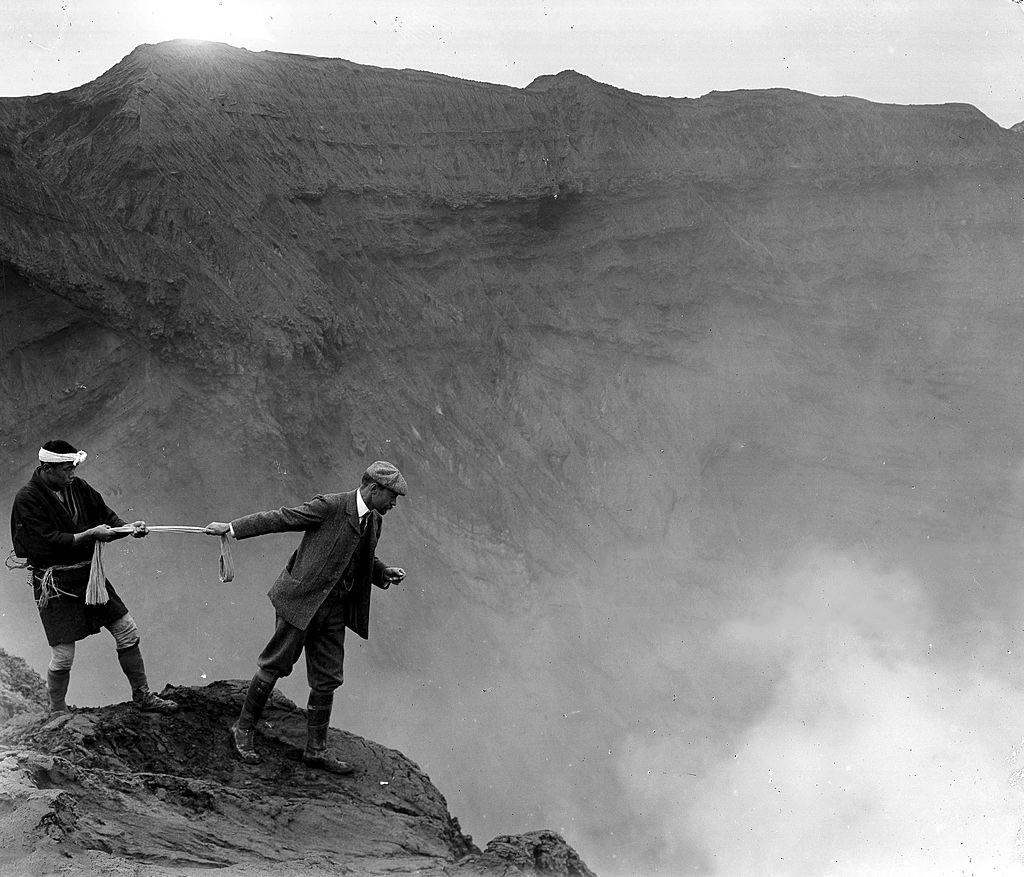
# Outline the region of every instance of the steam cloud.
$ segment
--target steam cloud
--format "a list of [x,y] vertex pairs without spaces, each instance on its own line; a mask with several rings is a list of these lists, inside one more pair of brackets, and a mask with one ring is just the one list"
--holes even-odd
[[701,871],[719,874],[915,874],[1016,872],[1021,866],[1018,836],[1021,807],[1016,769],[1021,748],[1020,691],[1010,680],[1014,658],[996,645],[958,645],[928,606],[928,590],[907,571],[878,569],[849,556],[820,551],[804,559],[779,581],[763,582],[761,605],[717,628],[716,646],[726,669],[726,685],[746,677],[760,680],[761,701],[731,741],[705,744],[700,754],[684,752],[679,739],[635,740],[619,767],[634,808],[661,820],[657,861],[684,863],[696,848],[704,853]]

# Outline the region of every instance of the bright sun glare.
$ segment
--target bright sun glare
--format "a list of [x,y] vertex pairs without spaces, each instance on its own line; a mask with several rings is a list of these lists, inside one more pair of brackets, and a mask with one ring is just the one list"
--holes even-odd
[[264,3],[241,0],[178,0],[174,2],[163,1],[156,8],[155,12],[167,39],[184,38],[226,42],[236,45],[244,45],[269,40],[273,14]]

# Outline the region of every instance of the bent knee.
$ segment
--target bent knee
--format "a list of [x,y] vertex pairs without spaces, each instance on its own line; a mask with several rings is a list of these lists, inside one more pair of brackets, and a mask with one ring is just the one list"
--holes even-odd
[[75,642],[69,642],[51,646],[51,659],[48,667],[49,671],[58,672],[70,670],[73,664],[75,653]]
[[262,667],[258,667],[255,676],[268,685],[274,685],[280,677],[279,673],[266,669]]
[[114,638],[116,649],[121,652],[138,644],[140,639],[137,626],[130,613],[126,614],[106,627]]

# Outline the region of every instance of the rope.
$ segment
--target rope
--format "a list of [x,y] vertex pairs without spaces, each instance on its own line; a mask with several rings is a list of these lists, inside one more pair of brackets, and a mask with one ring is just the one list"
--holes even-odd
[[102,605],[108,603],[109,597],[106,586],[106,579],[102,559],[102,542],[96,539],[91,561],[89,579],[85,595],[85,605]]
[[[54,573],[84,568],[91,563],[83,561],[75,564],[67,565],[54,565],[43,570],[40,582],[40,595],[36,603],[40,609],[45,608],[48,604],[49,600],[60,596],[75,597],[75,594],[59,589]],[[5,567],[10,570],[28,570],[27,584],[30,588],[34,584],[36,571],[30,564],[28,560],[18,557],[12,548],[5,560]]]
[[5,567],[9,570],[16,570],[29,569],[29,564],[27,560],[19,557],[12,548],[5,559]]
[[[219,578],[222,583],[227,583],[232,581],[234,577],[234,567],[229,538],[227,535],[221,535],[220,540]],[[161,526],[147,526],[147,533],[180,533],[208,535],[205,527],[173,525],[165,525]],[[129,526],[112,528],[115,533],[132,533],[133,529]]]
[[[96,539],[91,560],[69,565],[54,565],[43,570],[40,582],[40,595],[37,602],[38,608],[45,608],[50,600],[61,596],[74,597],[75,595],[59,588],[54,573],[90,567],[90,572],[85,597],[85,605],[103,605],[109,601],[102,556],[103,542]],[[219,578],[222,583],[232,582],[234,576],[234,565],[228,536],[223,534],[220,539]],[[206,534],[205,527],[167,525],[146,527],[149,533],[173,533]],[[29,585],[33,582],[35,572],[27,561],[20,560],[12,548],[5,560],[5,567],[10,570],[29,569]],[[111,528],[112,533],[129,535],[134,529],[129,526]]]
[[[103,542],[96,540],[94,546],[89,582],[86,590],[85,601],[87,605],[98,605],[105,604],[109,598],[106,588],[102,557]],[[222,583],[232,582],[234,575],[234,567],[228,535],[221,535],[220,540],[219,578]],[[207,535],[204,527],[167,525],[163,526],[147,526],[147,533],[183,533]],[[112,532],[118,534],[130,534],[134,531],[131,526],[111,527]]]
[[[40,594],[37,604],[40,609],[45,608],[48,604],[49,600],[61,596],[75,597],[74,594],[61,590],[57,584],[53,573],[83,568],[90,565],[89,562],[84,562],[68,565],[59,565],[46,568],[43,572],[40,584]],[[32,582],[32,575],[28,581]]]
[[[220,538],[219,579],[222,583],[232,582],[234,576],[234,566],[229,537],[223,534]],[[148,532],[189,533],[193,534],[208,535],[205,527],[168,525],[147,527]],[[131,533],[131,528],[122,528]]]

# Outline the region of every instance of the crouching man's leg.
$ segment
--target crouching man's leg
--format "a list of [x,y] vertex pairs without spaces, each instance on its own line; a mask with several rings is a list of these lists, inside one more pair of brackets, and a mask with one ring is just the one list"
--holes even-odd
[[69,711],[65,698],[69,686],[70,674],[75,654],[75,642],[68,642],[51,646],[51,658],[47,672],[47,691],[49,703],[49,715],[58,715]]
[[308,766],[342,775],[354,773],[354,768],[346,762],[339,760],[328,749],[327,739],[332,710],[334,692],[343,682],[344,641],[345,627],[341,612],[335,610],[324,613],[324,617],[314,618],[315,634],[308,637],[306,645],[306,656],[308,680],[311,688],[307,706],[307,741],[302,760]]
[[289,675],[303,648],[306,633],[277,616],[274,635],[257,660],[258,668],[248,687],[240,715],[229,731],[231,743],[235,753],[244,763],[257,764],[263,760],[254,745],[255,730],[278,678]]
[[133,702],[141,712],[153,712],[163,714],[171,714],[177,712],[179,708],[175,702],[157,696],[150,691],[146,674],[144,661],[140,650],[138,630],[132,616],[128,613],[106,627],[114,637],[119,663],[131,686]]

